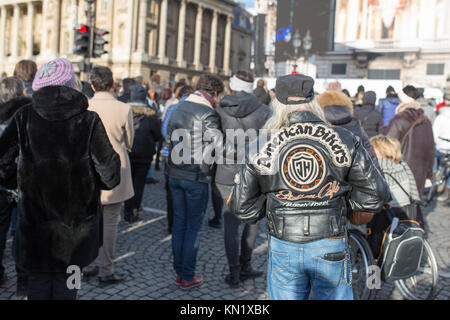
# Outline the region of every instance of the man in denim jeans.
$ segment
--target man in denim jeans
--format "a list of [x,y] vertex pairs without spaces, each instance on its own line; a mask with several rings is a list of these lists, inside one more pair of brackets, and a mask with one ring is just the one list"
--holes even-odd
[[389,198],[389,188],[358,138],[349,131],[328,124],[320,107],[314,99],[314,79],[299,75],[289,75],[277,79],[276,98],[272,103],[272,115],[265,125],[268,136],[260,136],[258,140],[259,150],[248,153],[246,163],[235,178],[235,185],[228,202],[230,211],[246,222],[253,222],[267,216],[269,235],[269,255],[267,281],[270,299],[297,300],[308,299],[312,290],[314,299],[353,300],[350,260],[346,232],[347,200],[354,211],[367,212],[378,212]]
[[209,144],[216,145],[222,137],[209,135],[205,133],[220,133],[220,119],[214,109],[215,105],[220,101],[224,88],[223,82],[218,77],[205,74],[199,78],[196,91],[190,95],[175,108],[171,114],[167,128],[166,140],[169,150],[168,168],[167,173],[169,177],[169,187],[172,195],[173,209],[172,243],[174,263],[174,268],[177,274],[176,283],[183,289],[188,289],[200,285],[203,281],[203,276],[195,274],[196,258],[199,247],[200,233],[206,209],[208,198],[208,184],[213,174],[213,163],[204,160],[208,152],[205,147]]

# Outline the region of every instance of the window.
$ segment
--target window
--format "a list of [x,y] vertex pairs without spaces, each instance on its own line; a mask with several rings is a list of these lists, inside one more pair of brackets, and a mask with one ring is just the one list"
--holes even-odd
[[400,78],[400,71],[399,69],[385,70],[382,69],[378,70],[369,70],[368,73],[368,78],[371,79],[378,79],[395,80],[399,80]]
[[427,75],[444,75],[444,70],[445,66],[442,62],[442,64],[427,64]]
[[332,64],[332,68],[331,73],[333,75],[346,75],[346,68],[347,64],[343,63],[345,64]]

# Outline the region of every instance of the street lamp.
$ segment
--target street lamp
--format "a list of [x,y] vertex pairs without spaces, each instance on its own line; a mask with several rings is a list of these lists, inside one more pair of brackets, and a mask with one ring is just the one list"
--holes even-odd
[[294,72],[296,72],[297,66],[298,53],[298,49],[300,48],[302,43],[301,36],[298,30],[299,29],[297,29],[293,37],[293,46],[295,50],[295,57]]
[[307,33],[304,39],[303,40],[303,47],[305,51],[306,67],[306,74],[308,74],[309,56],[309,51],[311,50],[312,46],[312,38],[310,34],[310,30],[307,30]]

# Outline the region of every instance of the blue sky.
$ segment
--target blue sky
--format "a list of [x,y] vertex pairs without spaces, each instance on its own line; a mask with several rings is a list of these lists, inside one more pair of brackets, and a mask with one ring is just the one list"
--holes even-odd
[[237,0],[237,2],[243,3],[246,7],[247,8],[253,8],[254,6],[254,2],[256,1],[252,0]]

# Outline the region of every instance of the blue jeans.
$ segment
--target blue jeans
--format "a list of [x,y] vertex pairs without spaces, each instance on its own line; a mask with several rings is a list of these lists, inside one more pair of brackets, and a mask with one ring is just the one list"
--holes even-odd
[[[267,278],[269,296],[271,300],[307,300],[312,290],[314,300],[353,300],[353,294],[351,282],[351,272],[349,251],[344,239],[336,240],[324,239],[308,243],[301,244],[283,241],[269,235],[269,256]],[[331,258],[324,259],[327,253],[345,253],[344,258],[333,259],[338,261],[329,261]]]
[[196,259],[199,247],[200,237],[200,233],[205,215],[208,198],[208,184],[171,178],[169,176],[169,186],[172,194],[173,208],[173,217],[172,236],[173,264],[177,275],[180,275],[183,281],[191,281],[195,274]]

